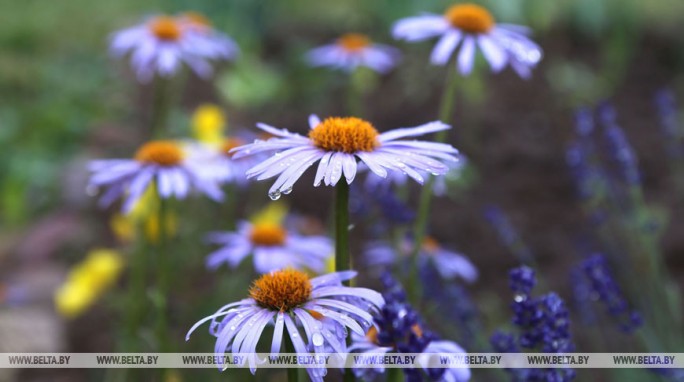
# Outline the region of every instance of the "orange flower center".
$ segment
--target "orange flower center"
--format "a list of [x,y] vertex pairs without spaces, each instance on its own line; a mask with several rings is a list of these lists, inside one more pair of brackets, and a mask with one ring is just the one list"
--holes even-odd
[[428,254],[432,254],[436,252],[440,247],[438,241],[433,238],[428,236],[423,240],[422,249]]
[[191,24],[195,26],[203,28],[207,28],[211,27],[211,23],[207,17],[201,13],[197,12],[189,11],[191,12],[186,12],[182,14],[182,17]]
[[309,132],[308,136],[312,141],[315,146],[327,151],[333,151],[349,153],[354,153],[362,151],[370,152],[380,145],[377,139],[378,134],[377,130],[368,121],[353,117],[332,117],[326,119]]
[[269,223],[261,223],[253,226],[250,235],[250,240],[254,245],[265,246],[276,246],[283,245],[287,237],[287,232],[280,225]]
[[162,166],[174,166],[180,164],[183,159],[183,152],[177,143],[170,141],[151,141],[140,147],[136,153],[134,159],[140,162],[152,164],[156,164]]
[[227,156],[232,158],[233,154],[234,153],[230,153],[230,150],[243,145],[244,143],[241,139],[235,138],[226,138],[222,143],[221,148],[221,152]]
[[488,10],[476,4],[458,4],[453,6],[452,6],[446,11],[445,16],[452,26],[468,33],[477,34],[487,33],[495,24],[495,20]]
[[369,46],[371,42],[369,38],[365,35],[356,33],[350,33],[341,36],[337,41],[337,44],[344,49],[351,52],[355,52],[363,49]]
[[419,338],[422,338],[423,334],[422,328],[421,328],[419,324],[415,324],[411,327],[411,331]]
[[378,343],[378,338],[377,340],[378,332],[378,331],[376,327],[375,326],[371,326],[369,330],[367,331],[366,336],[367,340],[372,343],[377,345]]
[[149,25],[152,32],[155,36],[161,40],[170,41],[176,41],[180,38],[181,34],[181,30],[179,26],[177,21],[173,18],[168,16],[160,16],[153,19]]
[[309,300],[313,288],[308,276],[304,273],[291,269],[286,269],[263,275],[255,281],[249,291],[250,297],[254,299],[259,306],[269,309],[281,311],[288,311],[305,303]]

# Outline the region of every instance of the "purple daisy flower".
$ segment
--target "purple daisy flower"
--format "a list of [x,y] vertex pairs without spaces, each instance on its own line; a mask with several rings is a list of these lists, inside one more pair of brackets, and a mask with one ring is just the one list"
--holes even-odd
[[[479,272],[473,263],[464,255],[443,248],[436,240],[431,237],[426,237],[420,249],[419,256],[419,261],[425,263],[429,261],[433,262],[435,267],[442,278],[446,280],[460,278],[469,283],[475,282],[479,276]],[[384,242],[377,242],[369,244],[364,253],[365,260],[367,265],[387,267],[396,263],[401,259],[408,259],[413,248],[413,242],[406,238],[401,244],[398,250],[394,248],[389,244]]]
[[422,185],[424,178],[419,172],[425,172],[436,175],[444,175],[450,168],[440,160],[458,162],[458,151],[449,144],[400,139],[449,129],[449,126],[441,122],[433,122],[413,128],[398,129],[380,133],[367,121],[353,117],[331,117],[322,121],[313,114],[309,119],[310,130],[307,137],[263,124],[257,124],[259,128],[275,136],[267,141],[259,141],[233,149],[235,159],[270,151],[277,151],[273,156],[248,170],[247,177],[262,180],[278,176],[268,193],[273,200],[278,199],[281,195],[290,193],[294,184],[310,166],[319,161],[313,186],[319,186],[322,182],[326,185],[334,187],[344,175],[347,184],[351,184],[357,173],[357,157],[375,174],[385,179],[388,175],[388,170],[403,172]]
[[[311,279],[304,273],[291,269],[287,269],[260,276],[249,290],[250,297],[224,306],[215,313],[197,322],[189,331],[186,337],[186,341],[194,330],[203,324],[210,321],[209,332],[217,338],[215,352],[219,355],[228,352],[245,355],[252,374],[256,372],[258,360],[256,354],[256,347],[266,326],[270,324],[275,325],[269,353],[277,355],[280,351],[285,329],[294,347],[296,354],[307,355],[311,353],[326,353],[331,350],[337,353],[346,353],[347,328],[361,336],[370,328],[373,317],[368,311],[381,308],[385,303],[381,294],[369,289],[343,286],[342,282],[357,276],[355,271],[347,271],[328,274]],[[323,381],[327,369],[311,368],[307,370],[312,381]]]
[[121,57],[130,53],[131,64],[140,82],[148,82],[157,74],[163,77],[169,77],[177,73],[182,64],[187,64],[198,76],[206,78],[212,74],[212,68],[208,60],[223,59],[232,59],[237,55],[238,49],[235,43],[228,37],[212,29],[205,18],[194,13],[176,17],[161,15],[152,17],[138,25],[115,32],[111,37],[110,50],[114,56]]
[[322,46],[309,51],[307,55],[307,60],[311,66],[317,67],[320,66],[343,70],[349,72],[353,71],[359,67],[364,66],[380,73],[385,73],[395,67],[401,57],[398,49],[386,45],[373,43],[366,35],[355,33],[350,33],[344,35],[337,39],[335,43]]
[[97,160],[90,162],[89,168],[92,173],[89,183],[89,188],[107,188],[99,201],[99,205],[103,208],[108,206],[128,192],[123,205],[123,211],[128,213],[150,184],[155,184],[157,194],[162,198],[166,199],[174,196],[179,199],[184,199],[189,193],[193,187],[216,201],[223,201],[223,194],[214,180],[205,178],[199,170],[197,164],[187,158],[185,152],[179,143],[172,141],[149,141],[139,148],[133,159],[119,159]]
[[253,166],[257,162],[251,158],[234,159],[230,151],[234,148],[243,145],[245,141],[243,139],[235,137],[227,137],[219,144],[211,144],[198,142],[189,145],[189,152],[194,161],[201,165],[198,168],[205,178],[214,179],[220,184],[235,184],[241,187],[245,187],[249,182],[245,175],[247,170]]
[[460,44],[460,50],[457,56],[457,65],[459,72],[463,75],[468,75],[473,69],[477,45],[494,71],[497,72],[509,65],[523,78],[529,78],[532,70],[542,58],[542,51],[540,47],[527,37],[530,33],[529,28],[523,26],[507,24],[498,24],[488,10],[476,4],[463,3],[451,6],[443,15],[429,14],[399,20],[393,27],[393,34],[395,38],[412,42],[425,40],[434,37],[441,36],[431,55],[431,63],[435,65],[446,65]]
[[279,224],[272,222],[265,222],[253,224],[243,220],[238,225],[238,232],[216,232],[207,236],[210,242],[222,245],[220,249],[208,255],[206,263],[208,267],[214,269],[226,262],[231,268],[237,267],[240,262],[249,255],[253,255],[254,267],[258,273],[266,273],[290,267],[297,269],[309,269],[320,273],[325,267],[325,262],[333,253],[332,241],[328,238],[323,236],[302,236],[287,230]]

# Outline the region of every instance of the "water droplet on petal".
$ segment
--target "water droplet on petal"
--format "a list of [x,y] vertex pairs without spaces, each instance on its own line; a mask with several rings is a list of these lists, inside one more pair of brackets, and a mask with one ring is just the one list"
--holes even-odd
[[271,192],[268,193],[269,198],[274,201],[279,200],[281,196],[281,192],[278,190]]
[[94,196],[96,195],[98,191],[98,187],[94,185],[88,185],[85,190],[85,193],[89,196]]
[[324,343],[324,339],[322,335],[321,334],[317,332],[318,333],[314,333],[312,337],[312,342],[314,346],[322,346]]

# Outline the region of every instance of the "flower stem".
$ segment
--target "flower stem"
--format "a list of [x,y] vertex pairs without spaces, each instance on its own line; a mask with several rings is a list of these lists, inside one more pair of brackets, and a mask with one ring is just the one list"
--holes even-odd
[[145,316],[146,306],[146,285],[145,278],[147,271],[147,264],[148,258],[146,252],[146,245],[144,241],[144,228],[142,224],[136,224],[137,231],[136,246],[135,250],[130,260],[129,300],[128,301],[129,306],[126,310],[127,316],[129,342],[125,350],[126,352],[143,351],[138,345],[139,337],[139,330]]
[[[410,281],[408,285],[409,295],[417,302],[420,297],[419,266],[419,252],[426,235],[426,231],[428,222],[432,196],[432,190],[434,185],[435,177],[431,175],[421,190],[418,209],[414,229],[414,246],[411,255],[411,260],[412,264],[411,269]],[[457,76],[455,70],[448,70],[446,82],[441,100],[439,120],[447,124],[452,120],[453,116],[456,92],[457,88]],[[439,131],[435,136],[436,142],[444,142],[447,137],[447,130]]]
[[[335,272],[352,269],[352,262],[349,253],[349,210],[348,206],[349,196],[349,186],[344,178],[337,182],[335,200]],[[356,381],[351,369],[344,369],[343,382],[351,382]],[[351,281],[345,281],[344,285],[351,286]]]
[[[340,271],[352,269],[351,259],[349,255],[349,233],[348,229],[349,225],[349,212],[348,208],[349,192],[349,186],[344,179],[341,179],[336,186],[335,205],[335,271]],[[349,285],[348,280],[344,285]]]
[[158,215],[158,225],[159,231],[157,261],[158,259],[157,270],[157,309],[156,334],[160,353],[169,350],[168,336],[167,307],[168,303],[170,272],[170,265],[168,249],[169,249],[168,242],[167,222],[168,218],[168,200],[160,197]]
[[387,371],[387,377],[386,381],[389,382],[402,382],[404,381],[404,377],[402,369],[396,368],[388,368]]
[[157,76],[155,79],[153,93],[153,104],[150,124],[151,134],[155,139],[159,139],[165,136],[165,130],[167,129],[168,119],[171,107],[171,97],[170,93],[171,83],[171,79]]
[[[298,373],[299,369],[295,367],[287,368],[287,382],[298,382]],[[286,354],[288,352],[290,356],[296,354],[296,351],[289,335],[285,335],[284,342]]]

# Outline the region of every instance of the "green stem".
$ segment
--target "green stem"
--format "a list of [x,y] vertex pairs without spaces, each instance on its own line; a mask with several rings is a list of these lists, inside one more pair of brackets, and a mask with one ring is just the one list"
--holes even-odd
[[363,95],[363,90],[359,84],[361,72],[358,69],[353,72],[349,74],[348,80],[347,99],[347,110],[350,116],[361,117],[363,114],[363,105],[362,101]]
[[156,139],[164,137],[166,132],[171,105],[171,96],[170,91],[171,83],[170,79],[159,76],[155,78],[154,86],[153,103],[150,125],[152,136]]
[[[349,186],[344,179],[341,179],[336,186],[335,205],[335,272],[352,269],[351,257],[349,255],[349,213],[348,207],[349,193]],[[345,369],[343,377],[343,382],[351,382],[356,381],[351,369]],[[344,285],[351,286],[351,281],[345,281]]]
[[[348,229],[349,225],[349,213],[348,209],[349,191],[349,186],[344,179],[341,179],[336,186],[335,205],[335,271],[340,271],[352,269],[351,259],[349,255],[349,233]],[[344,285],[349,285],[348,280]]]
[[[288,382],[298,382],[298,375],[299,369],[295,367],[287,368],[287,378]],[[284,342],[286,354],[287,352],[291,355],[297,354],[293,344],[291,339],[290,339],[289,335],[285,335]]]
[[130,259],[129,302],[130,306],[126,310],[128,317],[127,316],[129,342],[127,345],[133,347],[125,349],[127,352],[136,351],[142,351],[137,345],[139,337],[139,330],[145,315],[146,301],[145,303],[146,293],[146,288],[145,277],[147,270],[147,256],[144,243],[144,229],[141,223],[136,226],[137,233],[136,244],[136,249]]
[[403,382],[404,380],[404,375],[402,369],[396,368],[387,368],[387,376],[386,381],[389,382]]
[[[421,190],[419,201],[419,205],[414,230],[414,246],[411,255],[412,266],[411,269],[410,281],[408,286],[409,294],[415,301],[419,301],[420,297],[419,266],[419,252],[426,235],[432,196],[432,190],[434,185],[435,177],[431,175]],[[441,101],[439,120],[447,124],[452,120],[453,116],[457,84],[457,76],[455,70],[448,70],[447,78]],[[445,130],[437,133],[434,139],[438,142],[444,142],[447,137],[447,131]]]
[[168,335],[167,308],[168,302],[170,274],[170,265],[168,249],[169,249],[168,243],[169,239],[167,230],[168,210],[168,200],[160,197],[158,216],[158,223],[159,231],[157,261],[157,311],[156,334],[160,353],[169,350]]

